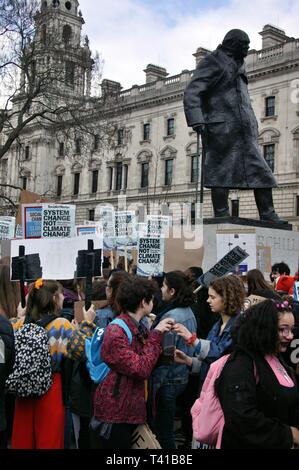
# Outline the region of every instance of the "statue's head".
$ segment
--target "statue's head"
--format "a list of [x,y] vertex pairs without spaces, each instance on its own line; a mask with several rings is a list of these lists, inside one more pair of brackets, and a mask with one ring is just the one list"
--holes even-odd
[[231,29],[225,36],[223,40],[222,45],[228,50],[233,53],[234,57],[238,59],[241,59],[247,56],[249,48],[250,40],[248,36],[244,31],[237,29]]

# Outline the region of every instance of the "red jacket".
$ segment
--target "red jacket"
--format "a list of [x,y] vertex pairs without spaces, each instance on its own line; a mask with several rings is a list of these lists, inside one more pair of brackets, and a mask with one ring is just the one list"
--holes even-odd
[[[103,359],[111,369],[109,373],[102,383],[97,387],[94,398],[94,413],[95,417],[98,421],[110,423],[121,423],[140,424],[146,422],[145,380],[149,378],[161,352],[162,335],[158,330],[153,330],[148,333],[148,337],[145,341],[128,314],[122,314],[118,317],[125,321],[129,327],[132,333],[132,344],[130,345],[126,332],[118,325],[108,325],[104,338],[101,350],[101,354]],[[114,386],[119,379],[118,387]]]

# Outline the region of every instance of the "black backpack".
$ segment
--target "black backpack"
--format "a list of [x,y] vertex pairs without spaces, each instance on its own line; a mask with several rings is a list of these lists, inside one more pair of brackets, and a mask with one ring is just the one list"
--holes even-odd
[[47,317],[36,323],[31,323],[30,320],[26,319],[23,326],[15,332],[15,362],[13,370],[6,382],[6,387],[7,391],[14,394],[20,398],[35,397],[39,397],[43,395],[49,390],[53,383],[51,362],[50,347],[45,326],[57,317],[53,315],[47,315]]

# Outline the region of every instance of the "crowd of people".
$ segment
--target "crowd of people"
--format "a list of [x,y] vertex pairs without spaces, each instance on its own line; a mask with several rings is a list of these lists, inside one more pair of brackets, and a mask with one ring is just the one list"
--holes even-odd
[[[81,280],[56,281],[39,279],[27,286],[26,307],[20,307],[20,285],[10,281],[10,268],[3,259],[0,263],[0,448],[25,449],[61,449],[68,448],[127,449],[131,447],[132,435],[138,426],[147,423],[163,449],[176,449],[178,432],[183,436],[182,448],[191,448],[193,434],[191,408],[200,395],[211,365],[224,356],[228,358],[215,384],[215,392],[221,405],[224,418],[220,448],[290,448],[299,445],[299,394],[297,386],[299,370],[292,345],[293,339],[298,338],[298,304],[294,286],[297,276],[290,276],[290,270],[284,262],[273,265],[269,282],[257,268],[242,276],[231,274],[214,280],[208,288],[197,289],[202,268],[190,267],[186,272],[174,271],[152,279],[141,278],[120,268],[111,271],[105,270],[105,277],[93,280],[92,304],[88,310],[81,306],[80,315],[75,314],[76,302],[85,299],[85,283]],[[40,396],[21,396],[12,393],[8,386],[9,378],[18,365],[16,335],[28,324],[41,326],[46,333],[51,360],[51,383],[48,390]],[[104,333],[100,353],[109,370],[104,379],[97,384],[92,380],[87,365],[86,344],[100,331]],[[181,426],[179,430],[175,426],[179,419]]]

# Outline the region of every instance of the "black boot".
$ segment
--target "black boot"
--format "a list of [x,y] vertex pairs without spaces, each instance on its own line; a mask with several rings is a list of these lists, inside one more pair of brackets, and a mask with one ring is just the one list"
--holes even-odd
[[230,217],[228,202],[229,189],[223,188],[212,188],[211,193],[213,207],[214,211],[214,214],[215,218],[224,217]]
[[274,209],[272,193],[272,188],[262,188],[260,189],[255,189],[254,191],[255,199],[259,214],[261,220],[272,222],[280,224],[286,224],[289,222],[280,218],[277,214]]

